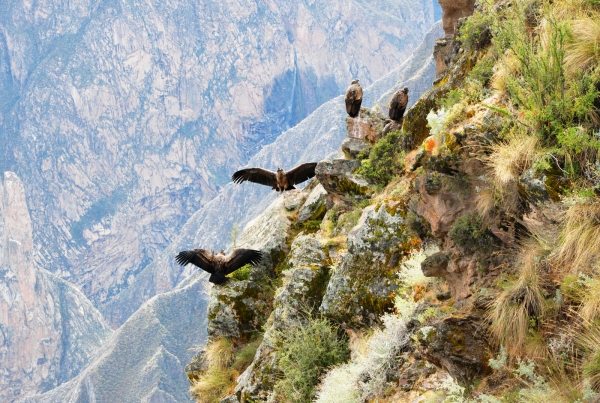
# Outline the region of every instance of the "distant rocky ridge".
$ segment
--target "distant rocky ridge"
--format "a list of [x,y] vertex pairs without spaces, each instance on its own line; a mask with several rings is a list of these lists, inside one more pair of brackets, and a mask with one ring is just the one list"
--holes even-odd
[[[129,285],[149,262],[155,260],[193,213],[216,195],[220,185],[226,184],[230,169],[246,163],[249,157],[287,128],[292,127],[325,101],[342,92],[351,78],[358,75],[366,86],[406,59],[433,23],[433,1],[351,0],[290,2],[278,0],[270,2],[169,1],[127,2],[119,0],[93,0],[75,3],[64,1],[0,4],[0,143],[5,144],[0,155],[0,170],[14,170],[23,180],[34,227],[34,256],[37,264],[80,286],[96,306],[105,305]],[[157,293],[172,288],[170,278],[156,280]]]
[[[183,269],[175,263],[173,256],[179,251],[200,245],[204,247],[217,249],[226,248],[232,241],[229,235],[236,223],[241,231],[249,221],[260,214],[278,195],[265,187],[248,184],[237,185],[230,183],[222,188],[217,196],[194,214],[181,229],[180,234],[159,256],[138,275],[131,285],[113,300],[100,308],[110,322],[120,323],[133,313],[142,302],[165,290],[174,287],[191,273],[188,268]],[[251,159],[247,166],[258,166],[275,170],[278,166],[289,168],[304,162],[321,160],[338,151],[346,133],[343,97],[337,97],[323,105],[298,125],[282,134],[276,141],[265,147]],[[370,106],[375,102],[385,108],[396,89],[406,86],[410,88],[410,106],[430,87],[435,75],[435,62],[431,53],[436,39],[444,34],[439,21],[428,33],[413,55],[396,69],[365,89],[363,105]]]
[[23,184],[13,172],[5,172],[0,184],[0,402],[11,402],[15,396],[38,394],[51,389],[77,375],[90,361],[96,351],[112,332],[100,313],[96,310],[83,294],[72,285],[47,271],[36,268],[33,259],[33,247],[31,223],[26,203]]

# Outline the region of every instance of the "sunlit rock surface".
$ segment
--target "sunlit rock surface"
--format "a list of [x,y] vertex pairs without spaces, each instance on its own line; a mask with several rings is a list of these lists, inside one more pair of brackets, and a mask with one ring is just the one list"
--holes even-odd
[[0,401],[11,402],[15,396],[36,394],[53,388],[78,374],[89,361],[98,348],[111,332],[101,315],[78,289],[44,270],[36,269],[33,260],[33,245],[30,219],[26,204],[23,184],[13,172],[5,172],[0,181]]

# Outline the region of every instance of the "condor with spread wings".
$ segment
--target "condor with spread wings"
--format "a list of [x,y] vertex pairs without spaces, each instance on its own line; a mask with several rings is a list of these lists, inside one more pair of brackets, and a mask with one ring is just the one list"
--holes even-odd
[[176,261],[181,265],[186,265],[191,263],[205,271],[211,274],[209,281],[215,284],[220,284],[224,283],[228,280],[225,276],[248,264],[256,265],[261,261],[262,255],[260,251],[249,249],[236,249],[228,255],[225,255],[224,250],[217,254],[203,249],[196,249],[180,252],[176,257]]
[[250,168],[237,171],[232,176],[233,183],[240,183],[248,181],[272,187],[272,189],[282,192],[286,190],[295,189],[294,185],[301,183],[315,176],[315,170],[317,163],[306,163],[296,167],[286,173],[282,168],[278,168],[276,172],[274,172],[260,168]]

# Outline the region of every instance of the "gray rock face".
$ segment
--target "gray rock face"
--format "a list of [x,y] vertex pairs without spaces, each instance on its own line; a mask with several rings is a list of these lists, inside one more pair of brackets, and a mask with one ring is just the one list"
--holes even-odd
[[300,210],[296,222],[298,223],[302,223],[311,219],[315,219],[325,213],[325,200],[327,192],[321,184],[319,184],[313,189],[307,198],[304,204]]
[[0,183],[0,369],[0,401],[11,402],[17,396],[36,394],[51,389],[77,375],[90,361],[92,356],[111,332],[101,315],[78,289],[44,270],[36,269],[33,262],[33,245],[30,219],[25,201],[24,186],[14,173],[6,172]]
[[397,280],[394,273],[400,259],[408,250],[409,237],[406,233],[402,213],[402,207],[397,201],[389,200],[379,202],[364,209],[358,224],[350,232],[347,239],[348,253],[344,256],[340,265],[334,269],[320,308],[321,312],[337,321],[351,325],[371,325],[377,322],[378,316],[373,312],[383,313],[392,302],[390,296],[398,287]]
[[360,167],[360,161],[355,160],[337,159],[330,161],[326,160],[318,163],[315,172],[319,181],[330,195],[340,198],[347,198],[356,195],[364,195],[369,192],[368,183],[361,177],[354,174],[355,170]]
[[287,327],[297,325],[308,312],[318,307],[324,292],[329,276],[329,260],[323,250],[322,244],[313,234],[309,235],[300,234],[294,239],[287,261],[287,269],[284,273],[283,285],[277,290],[273,305],[274,310],[269,320],[265,335],[252,363],[239,378],[235,391],[237,395],[242,397],[242,401],[251,401],[255,399],[262,401],[272,401],[272,390],[278,376],[277,363],[277,349],[273,340],[275,332]]
[[[247,162],[256,151],[343,90],[352,76],[358,76],[368,85],[407,58],[434,21],[431,0],[412,2],[387,0],[366,6],[361,0],[245,2],[154,0],[145,2],[113,0],[87,0],[79,2],[60,0],[52,2],[3,3],[0,7],[0,86],[1,90],[0,144],[11,144],[1,150],[0,170],[13,169],[24,181],[34,224],[35,262],[78,285],[97,307],[109,303],[175,238],[180,227],[226,183],[232,170]],[[156,293],[171,290],[182,278],[178,276],[154,276],[154,282],[138,299],[136,307]],[[128,315],[108,315],[113,325],[122,324]]]
[[[203,245],[208,248],[221,249],[232,243],[229,234],[236,223],[242,228],[251,220],[261,214],[277,196],[274,192],[263,186],[247,183],[240,185],[230,183],[223,187],[215,198],[196,211],[180,230],[178,236],[144,269],[137,275],[130,285],[101,308],[102,312],[113,323],[120,323],[133,313],[141,304],[157,293],[170,289],[190,275],[192,269],[183,270],[175,262],[173,258],[179,251]],[[324,104],[298,125],[280,135],[273,143],[266,146],[250,160],[247,166],[259,166],[274,171],[278,166],[290,168],[304,162],[320,161],[336,153],[346,135],[345,118],[346,114],[343,97],[338,97]],[[443,35],[441,23],[437,23],[427,35],[413,56],[364,91],[363,105],[371,105],[376,99],[380,105],[386,105],[396,89],[407,85],[411,90],[410,106],[424,92],[430,88],[435,74],[435,65],[431,53],[435,38]]]

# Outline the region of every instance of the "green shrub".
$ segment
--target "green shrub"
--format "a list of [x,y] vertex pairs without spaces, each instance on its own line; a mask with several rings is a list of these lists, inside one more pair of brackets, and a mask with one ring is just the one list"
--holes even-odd
[[486,253],[490,251],[493,245],[493,236],[487,228],[484,228],[481,218],[476,214],[466,214],[455,221],[452,226],[449,236],[454,242],[456,244],[464,248],[466,251],[471,253],[480,250]]
[[493,2],[487,1],[483,1],[481,4],[481,9],[474,12],[474,14],[463,23],[459,29],[458,40],[469,50],[480,46],[484,46],[488,43],[491,36],[491,29],[495,20],[495,14],[493,8]]
[[370,149],[367,160],[365,153],[358,156],[362,160],[362,164],[358,171],[367,181],[383,187],[389,183],[395,175],[397,175],[403,168],[405,154],[401,142],[402,133],[398,130],[387,134],[388,135],[380,140]]
[[339,336],[339,328],[331,324],[328,319],[321,317],[308,319],[306,324],[291,327],[281,331],[276,335],[281,348],[278,361],[278,365],[284,376],[275,384],[275,390],[290,402],[311,402],[315,395],[314,389],[327,368],[345,361],[349,358],[348,338]]
[[248,280],[250,276],[250,271],[252,267],[252,265],[251,264],[247,264],[242,267],[234,272],[228,275],[228,277],[240,281],[244,280]]

